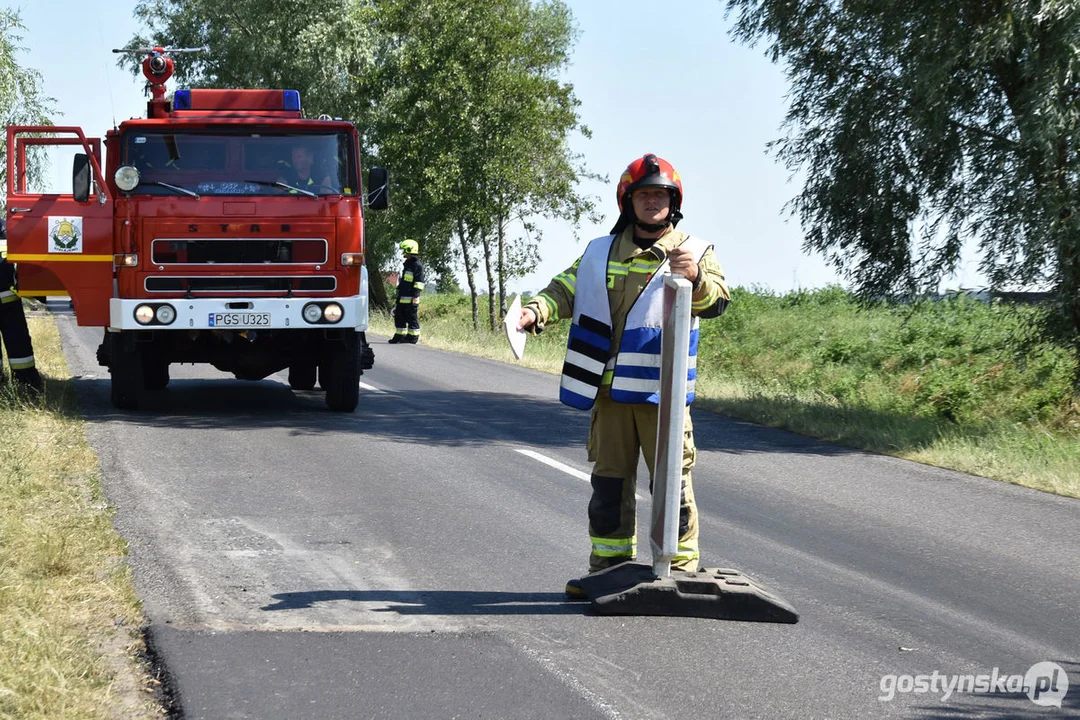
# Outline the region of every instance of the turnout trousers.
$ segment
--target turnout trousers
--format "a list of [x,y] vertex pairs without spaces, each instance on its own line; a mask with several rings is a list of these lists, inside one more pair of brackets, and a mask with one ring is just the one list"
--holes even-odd
[[6,293],[0,301],[0,332],[13,376],[19,377],[25,373],[32,373],[36,376],[34,355],[31,338],[20,297],[11,290],[10,294]]
[[[636,552],[637,506],[636,499],[639,452],[643,455],[650,474],[650,493],[654,470],[659,406],[651,404],[631,404],[614,402],[610,396],[610,387],[600,387],[592,410],[587,448],[589,460],[594,463],[591,478],[592,494],[588,509],[591,543],[590,572],[601,570],[617,563],[634,559]],[[672,569],[696,571],[699,560],[698,533],[698,515],[690,471],[695,464],[696,454],[689,411],[687,406],[683,444],[678,553],[672,562]]]
[[395,307],[394,314],[396,334],[403,336],[420,336],[420,327],[418,317],[418,304],[412,303],[410,298],[406,298],[407,302],[399,302]]

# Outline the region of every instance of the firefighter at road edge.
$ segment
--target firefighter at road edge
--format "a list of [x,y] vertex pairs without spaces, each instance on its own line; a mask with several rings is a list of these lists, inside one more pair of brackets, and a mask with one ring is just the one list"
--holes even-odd
[[415,344],[419,341],[420,329],[418,318],[419,299],[425,283],[424,269],[419,259],[419,247],[417,241],[407,238],[399,244],[405,256],[404,266],[400,276],[397,288],[397,298],[394,310],[395,334],[388,342],[392,344],[400,343]]
[[[699,564],[698,516],[691,478],[696,453],[689,411],[694,395],[699,318],[718,317],[731,301],[728,286],[711,246],[700,239],[675,229],[682,216],[683,185],[671,163],[650,153],[629,163],[616,188],[620,216],[610,235],[591,240],[582,256],[522,309],[518,327],[535,333],[559,319],[571,318],[567,351],[561,378],[560,400],[575,408],[592,410],[587,448],[589,460],[594,463],[591,476],[592,494],[588,507],[590,543],[589,572],[596,572],[636,558],[636,471],[640,450],[652,475],[655,465],[660,383],[661,328],[663,320],[663,275],[669,272],[682,275],[693,284],[691,336],[682,465],[678,552],[672,562],[672,570],[695,571]],[[566,584],[566,595],[572,599],[586,599],[578,577]]]
[[[17,290],[16,267],[6,260],[6,250],[0,258],[0,332],[13,378],[19,384],[40,392],[43,387],[42,379],[36,367],[32,344],[22,302]],[[6,220],[0,217],[0,239],[6,239]]]

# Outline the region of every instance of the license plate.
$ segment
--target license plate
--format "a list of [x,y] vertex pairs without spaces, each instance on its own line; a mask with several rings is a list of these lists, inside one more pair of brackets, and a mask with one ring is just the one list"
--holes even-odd
[[271,314],[268,312],[234,312],[230,313],[209,313],[208,323],[209,327],[265,327],[271,325]]

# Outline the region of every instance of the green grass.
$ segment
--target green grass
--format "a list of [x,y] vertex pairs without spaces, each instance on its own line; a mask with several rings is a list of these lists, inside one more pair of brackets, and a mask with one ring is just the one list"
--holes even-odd
[[[999,303],[986,305],[967,298],[905,306],[862,306],[839,287],[781,295],[736,289],[727,315],[702,323],[698,362],[697,407],[859,448],[1080,498],[1080,401],[1072,393],[1073,361],[1065,350],[1038,341],[1033,331],[1039,312],[1036,308]],[[488,332],[485,298],[480,303],[481,331],[472,330],[469,297],[460,295],[425,296],[420,308],[423,344],[514,362],[501,331]],[[524,365],[550,372],[560,372],[568,324],[564,321],[529,339]],[[372,327],[376,332],[393,333],[389,316],[375,315]]]
[[87,443],[53,319],[47,316],[29,318],[38,366],[47,378],[47,394],[42,398],[30,397],[8,382],[0,384],[0,553],[0,718],[160,718],[163,714],[153,695],[154,683],[146,673],[141,630],[145,622],[131,580],[124,541],[114,532],[101,490],[98,460]]

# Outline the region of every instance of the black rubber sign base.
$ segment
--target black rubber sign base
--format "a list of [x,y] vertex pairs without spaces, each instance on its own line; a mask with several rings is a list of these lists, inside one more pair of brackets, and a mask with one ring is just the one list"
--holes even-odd
[[581,584],[597,613],[607,615],[644,615],[693,617],[760,622],[797,623],[799,618],[793,607],[766,587],[733,569],[704,568],[694,573],[674,570],[668,578],[657,578],[651,565],[628,562],[582,577]]

